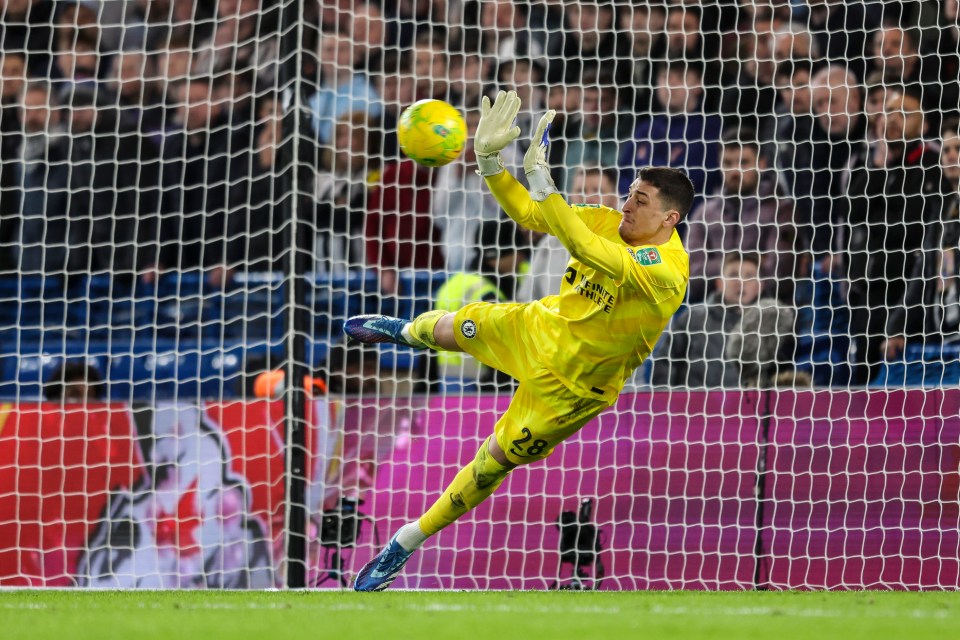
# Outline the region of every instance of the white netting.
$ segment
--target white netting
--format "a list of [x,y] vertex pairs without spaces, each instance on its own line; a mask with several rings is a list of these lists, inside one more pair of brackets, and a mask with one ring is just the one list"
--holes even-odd
[[[570,257],[557,239],[515,227],[477,174],[470,141],[460,159],[434,170],[401,156],[395,130],[401,110],[418,99],[441,98],[462,112],[472,136],[482,96],[511,88],[521,96],[520,138],[502,154],[515,176],[541,112],[557,109],[548,157],[557,186],[568,200],[618,208],[639,168],[649,165],[683,168],[697,188],[694,207],[680,227],[692,264],[687,299],[618,402],[543,464],[515,471],[496,497],[434,540],[411,561],[399,585],[414,587],[819,588],[958,588],[960,517],[960,247],[960,59],[957,2],[683,1],[439,0],[237,0],[81,1],[0,1],[0,396],[0,584],[261,587],[285,584],[294,548],[285,542],[288,473],[305,479],[308,528],[307,581],[321,587],[342,585],[400,525],[420,515],[475,452],[509,402],[514,383],[466,356],[344,345],[341,326],[353,314],[380,313],[409,318],[434,307],[452,310],[478,299],[534,301],[558,291]],[[291,411],[281,374],[294,358],[308,374],[307,442],[290,447],[285,425]],[[289,472],[285,462],[294,450],[307,452],[301,466]],[[309,317],[295,322],[290,300]]]

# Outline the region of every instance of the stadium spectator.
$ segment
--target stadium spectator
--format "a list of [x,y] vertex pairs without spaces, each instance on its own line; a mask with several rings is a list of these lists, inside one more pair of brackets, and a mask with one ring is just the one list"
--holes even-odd
[[45,0],[4,0],[0,10],[0,52],[11,53],[21,53],[26,56],[29,75],[43,77],[48,73],[49,58],[53,48],[53,26],[56,3]]
[[175,113],[183,99],[179,94],[187,79],[191,76],[191,70],[193,65],[194,55],[190,47],[189,41],[177,38],[171,40],[169,44],[158,51],[155,56],[158,82],[158,91],[163,95],[163,104],[167,113],[167,117],[164,128],[171,130],[176,128],[175,119]]
[[915,84],[923,80],[921,75],[927,66],[923,64],[920,54],[920,35],[918,30],[905,28],[896,22],[887,21],[872,34],[869,53],[874,67],[881,73],[881,79],[884,84],[893,85]]
[[71,240],[68,259],[69,269],[85,273],[108,272],[129,274],[141,270],[156,261],[156,181],[154,173],[142,170],[141,146],[137,133],[123,128],[118,121],[116,110],[106,103],[104,90],[88,85],[67,86],[59,99],[69,111],[68,129],[69,133],[68,203],[66,207]]
[[100,56],[97,46],[97,40],[88,35],[81,35],[90,32],[72,31],[58,31],[57,35],[54,65],[55,76],[53,80],[57,91],[62,91],[72,83],[90,82],[96,80],[100,73]]
[[357,60],[357,52],[351,39],[343,32],[325,32],[320,34],[319,53],[319,89],[308,101],[308,106],[314,119],[313,126],[321,144],[330,146],[333,142],[334,126],[337,118],[354,111],[361,111],[372,117],[378,117],[382,110],[382,103],[371,78],[365,71],[355,68]]
[[393,49],[390,35],[380,3],[370,0],[360,0],[353,3],[350,11],[342,11],[341,16],[341,28],[351,35],[350,39],[354,47],[354,69],[371,77],[381,71],[382,58],[385,52]]
[[205,75],[232,74],[265,68],[276,59],[278,43],[275,36],[277,13],[268,7],[261,8],[261,0],[219,0],[216,4],[215,29],[204,41],[194,37],[193,41],[196,54],[193,72]]
[[584,88],[581,82],[584,72],[571,64],[567,69],[573,74],[569,82],[550,85],[547,92],[547,108],[556,112],[551,128],[551,143],[547,149],[548,158],[553,168],[553,174],[564,188],[569,180],[566,165],[569,145],[575,143],[583,127],[583,115],[580,111],[583,100]]
[[800,61],[789,61],[779,64],[775,76],[775,85],[780,95],[778,102],[778,122],[783,115],[793,118],[804,116],[811,118],[812,110],[812,97],[810,84],[812,64],[808,61],[798,60]]
[[[468,136],[463,154],[452,162],[437,170],[432,199],[433,219],[442,232],[442,241],[446,258],[446,268],[449,273],[468,272],[480,227],[486,221],[501,219],[500,206],[484,186],[482,178],[476,174],[473,137]],[[476,109],[466,112],[467,131],[475,131],[480,114]]]
[[378,178],[380,167],[380,157],[377,132],[373,130],[370,119],[364,112],[356,111],[343,115],[336,124],[334,151],[321,151],[325,160],[316,178],[317,255],[321,272],[341,272],[345,269],[359,269],[363,263],[364,210],[369,194],[370,187]]
[[572,0],[564,0],[564,28],[547,33],[546,56],[548,60],[547,79],[550,84],[571,80],[572,74],[566,65],[573,63],[575,67],[587,65],[605,68],[609,74],[621,82],[628,82],[631,72],[630,66],[617,55],[624,45],[620,45],[614,6],[608,2],[579,2]]
[[889,312],[903,306],[908,277],[917,268],[918,254],[923,247],[929,224],[935,223],[942,215],[941,173],[936,148],[925,140],[927,126],[919,89],[912,86],[889,94],[880,122],[881,136],[866,166],[855,172],[849,186],[851,201],[848,223],[847,245],[849,260],[849,302],[852,313],[851,332],[854,343],[854,361],[858,367],[856,380],[864,384],[872,378],[882,357],[880,348],[888,328]]
[[[619,192],[624,195],[635,178],[637,169],[646,165],[682,168],[688,173],[697,194],[712,193],[719,184],[717,165],[721,121],[718,116],[705,114],[702,109],[703,95],[701,67],[695,63],[674,61],[665,66],[658,72],[656,94],[659,109],[640,120],[632,140],[625,142],[621,149]],[[698,195],[694,206],[702,200]]]
[[[464,271],[453,273],[435,294],[434,309],[453,312],[473,302],[506,302],[515,301],[518,283],[528,263],[528,243],[521,229],[510,219],[499,218],[484,221],[476,229],[471,257]],[[512,379],[501,372],[485,366],[467,354],[460,352],[437,352],[436,357],[439,376],[446,390],[477,391],[489,391],[513,386]]]
[[742,127],[754,130],[762,143],[774,139],[776,124],[774,114],[778,95],[774,85],[775,65],[773,58],[774,32],[770,18],[752,19],[740,25],[740,32],[746,36],[740,38],[740,49],[737,59],[741,61],[736,74],[720,90],[722,97],[720,108],[725,128]]
[[[771,159],[770,164],[776,168],[781,190],[787,194],[795,194],[797,186],[795,182],[798,175],[797,152],[802,151],[799,159],[804,160],[810,149],[815,124],[812,112],[812,95],[810,83],[811,71],[811,63],[802,61],[788,62],[778,64],[775,81],[779,96],[776,115],[777,122],[773,147],[767,148],[762,147],[762,153]],[[808,176],[804,173],[799,173],[803,178]]]
[[449,53],[449,66],[448,73],[450,84],[451,104],[458,105],[474,105],[479,103],[481,98],[496,70],[496,60],[495,56],[483,53],[479,49],[479,39],[474,35],[471,40],[455,43],[452,38],[448,46]]
[[99,371],[92,365],[82,361],[72,360],[66,360],[53,371],[44,386],[44,396],[46,400],[55,402],[83,404],[104,401],[106,394],[105,384]]
[[834,262],[838,239],[837,230],[846,220],[849,203],[847,197],[851,171],[865,164],[868,149],[866,141],[866,119],[862,112],[862,90],[853,74],[842,65],[831,63],[815,73],[811,80],[811,90],[814,125],[808,136],[801,128],[794,129],[794,140],[780,140],[780,150],[787,144],[795,145],[788,164],[782,162],[780,166],[787,171],[783,180],[794,200],[798,232],[808,241],[816,261]]
[[[11,106],[15,107],[26,79],[26,57],[21,52],[13,51],[0,52],[0,107],[6,108]],[[4,125],[4,129],[15,129],[16,125]]]
[[[571,255],[556,237],[549,234],[542,234],[536,242],[532,252],[529,270],[521,282],[516,299],[521,302],[532,302],[558,293],[561,279],[564,275]],[[621,204],[617,189],[617,173],[611,169],[602,169],[598,166],[579,167],[574,175],[569,193],[571,201],[618,210]]]
[[413,52],[413,69],[416,82],[415,100],[430,99],[449,100],[449,87],[447,44],[441,33],[436,32],[426,32],[420,35],[414,45]]
[[662,4],[632,4],[622,9],[618,17],[619,31],[627,35],[619,40],[617,56],[620,63],[627,62],[629,74],[625,74],[625,81],[618,86],[619,100],[622,105],[632,105],[634,113],[647,113],[651,108],[653,89],[657,69],[664,59],[666,46],[663,34],[666,20],[666,10]]
[[161,96],[157,90],[154,79],[157,75],[154,59],[141,50],[126,50],[118,53],[114,58],[109,86],[116,97],[120,117],[125,127],[137,130],[148,135],[163,131],[165,123],[165,111]]
[[757,254],[759,261],[759,276],[763,294],[783,300],[791,300],[793,292],[786,282],[793,274],[791,251],[793,247],[793,208],[790,199],[779,193],[776,176],[767,171],[768,164],[751,129],[732,129],[724,135],[720,153],[720,162],[723,178],[722,189],[717,193],[706,197],[704,204],[690,216],[685,244],[690,257],[690,280],[688,284],[688,301],[701,302],[711,290],[710,284],[720,277],[725,257],[734,251]]
[[377,272],[382,293],[387,294],[386,301],[394,301],[398,288],[398,269],[443,269],[445,260],[440,242],[440,234],[432,219],[431,201],[433,188],[432,171],[408,159],[385,160],[380,178],[372,187],[368,198],[365,225],[366,264]]
[[870,9],[867,3],[830,0],[807,0],[809,7],[808,28],[818,43],[818,48],[823,54],[826,60],[835,64],[843,64],[854,75],[856,82],[864,79],[867,70],[868,50],[868,34],[876,30],[881,18],[881,12],[876,11],[876,4]]
[[212,18],[216,8],[215,3],[205,2],[193,2],[178,0],[135,0],[127,9],[123,17],[126,23],[125,32],[134,31],[127,43],[127,34],[123,34],[125,45],[140,47],[161,52],[175,42],[200,43],[209,39],[215,27],[215,22]]
[[399,147],[396,130],[398,121],[403,109],[415,102],[416,79],[411,71],[408,57],[397,54],[392,54],[384,57],[384,72],[376,76],[377,84],[376,88],[383,102],[378,128],[382,135],[381,155],[386,158],[396,158],[399,153]]
[[880,347],[886,359],[895,359],[903,353],[906,345],[922,345],[956,340],[960,335],[960,125],[956,119],[944,122],[940,158],[946,202],[941,215],[933,211],[934,218],[926,220],[923,243],[909,273],[903,303],[892,310],[887,324],[886,339]]
[[393,39],[398,47],[402,49],[409,48],[421,33],[440,27],[448,30],[450,36],[459,39],[462,35],[460,28],[463,19],[461,2],[449,3],[445,0],[402,0],[396,3],[395,9],[390,16],[389,27],[396,32]]
[[[712,112],[719,109],[722,93],[721,88],[729,83],[730,79],[720,63],[718,44],[710,32],[717,29],[711,24],[706,28],[702,28],[705,8],[698,3],[668,3],[665,27],[666,55],[665,60],[668,64],[683,63],[694,65],[699,69],[703,95],[703,107],[705,111]],[[663,83],[657,82],[655,86],[660,87]],[[659,71],[655,77],[660,78]]]
[[705,301],[691,304],[675,316],[668,332],[664,333],[653,353],[652,384],[658,386],[713,389],[719,388],[764,387],[774,383],[781,373],[791,368],[795,310],[761,294],[761,282],[759,276],[760,260],[758,254],[733,252],[725,255],[720,276],[714,280],[713,290]]
[[790,22],[776,28],[773,33],[772,52],[772,61],[776,66],[785,62],[800,62],[809,64],[821,59],[820,44],[806,28],[806,27],[798,22]]
[[[541,58],[544,54],[543,42],[533,36],[530,27],[530,9],[527,3],[518,3],[511,0],[491,0],[484,2],[479,2],[474,5],[479,11],[479,16],[475,18],[469,14],[464,15],[471,23],[476,20],[476,30],[479,34],[481,53],[492,56],[499,60],[507,60],[518,57]],[[465,35],[470,38],[471,27]]]
[[69,234],[76,231],[69,223],[67,189],[70,177],[68,162],[70,152],[69,139],[61,122],[62,112],[48,82],[40,80],[30,80],[24,88],[20,105],[23,133],[20,145],[12,157],[16,159],[16,183],[20,195],[14,259],[15,268],[22,273],[64,273],[67,268],[67,248],[78,241]]
[[[533,127],[540,116],[546,108],[547,97],[543,87],[544,69],[542,63],[526,58],[516,58],[501,61],[498,67],[497,76],[499,89],[516,91],[527,106],[517,117],[517,123],[521,131],[521,139],[528,139]],[[525,151],[527,147],[519,143],[520,150]]]
[[936,55],[940,62],[941,88],[941,95],[940,112],[945,121],[960,117],[960,0],[946,0],[941,5],[942,9],[940,19],[941,28],[933,30],[937,35],[937,46]]
[[214,80],[207,77],[197,77],[187,81],[180,87],[183,100],[177,111],[178,129],[165,136],[161,151],[163,196],[161,210],[163,216],[161,237],[163,244],[159,264],[161,269],[187,270],[200,268],[221,269],[226,259],[227,224],[229,215],[238,211],[247,204],[235,201],[246,194],[241,190],[231,191],[230,187],[243,181],[249,174],[248,149],[234,141],[234,132],[226,126],[229,119],[228,107],[223,100],[217,99],[217,84],[225,82],[224,78]]
[[883,80],[883,74],[881,70],[875,69],[868,74],[865,83],[865,91],[864,112],[866,119],[866,135],[868,143],[872,149],[877,143],[880,128],[880,121],[883,114],[888,93],[903,86],[899,84],[893,85],[886,85]]
[[909,27],[902,25],[899,17],[895,20],[885,20],[879,29],[872,34],[871,53],[874,68],[881,73],[881,83],[887,86],[897,86],[916,85],[922,90],[922,104],[928,115],[929,124],[938,130],[939,124],[939,110],[941,106],[942,81],[949,78],[941,78],[941,68],[940,59],[934,55],[923,55],[921,51],[921,33],[919,27]]
[[20,102],[25,80],[26,58],[22,52],[6,51],[0,50],[0,274],[13,270],[13,248],[22,194],[18,184],[17,167],[22,134]]
[[[264,271],[281,271],[284,248],[284,234],[276,232],[285,222],[280,218],[282,211],[276,204],[281,197],[283,156],[293,141],[282,136],[282,120],[279,100],[276,94],[270,92],[258,101],[256,129],[253,142],[250,180],[231,186],[231,199],[237,202],[239,209],[228,217],[227,264],[229,268],[251,272]],[[304,198],[304,204],[313,202],[312,198]]]
[[564,191],[570,186],[579,166],[589,166],[616,167],[618,160],[621,141],[630,138],[629,119],[621,117],[616,86],[609,83],[609,79],[601,78],[601,84],[591,83],[583,86],[581,104],[576,121],[580,124],[578,132],[570,132],[564,135],[565,153],[563,159],[553,162],[554,154],[550,153],[551,165],[555,167],[554,174],[558,188]]
[[666,59],[670,61],[682,60],[690,62],[695,61],[704,62],[704,45],[700,22],[701,14],[701,8],[697,6],[681,3],[671,3],[667,10],[665,23],[666,45]]

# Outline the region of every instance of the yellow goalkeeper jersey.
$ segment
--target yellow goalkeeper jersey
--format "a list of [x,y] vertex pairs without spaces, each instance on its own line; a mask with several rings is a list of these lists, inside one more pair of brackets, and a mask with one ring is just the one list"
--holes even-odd
[[523,313],[529,342],[525,345],[545,367],[574,392],[585,397],[602,398],[612,404],[626,381],[652,351],[662,332],[682,302],[689,277],[689,259],[676,230],[667,243],[659,246],[628,246],[617,232],[623,214],[607,207],[588,205],[567,205],[559,195],[552,195],[541,203],[533,201],[526,190],[509,173],[503,172],[486,180],[504,210],[521,225],[558,236],[574,257],[569,262],[558,294],[530,304]]

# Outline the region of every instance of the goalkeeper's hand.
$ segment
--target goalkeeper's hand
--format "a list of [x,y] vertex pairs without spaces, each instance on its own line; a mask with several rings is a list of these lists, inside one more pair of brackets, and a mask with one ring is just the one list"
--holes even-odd
[[538,202],[545,200],[549,195],[558,192],[550,173],[546,158],[546,153],[549,143],[549,131],[551,124],[555,117],[556,111],[551,109],[547,111],[540,120],[530,145],[524,156],[523,165],[532,199]]
[[481,106],[481,116],[474,137],[474,148],[480,175],[486,177],[496,175],[504,169],[499,152],[520,135],[520,128],[514,124],[521,102],[515,91],[508,92],[500,91],[491,107],[489,97],[483,96]]

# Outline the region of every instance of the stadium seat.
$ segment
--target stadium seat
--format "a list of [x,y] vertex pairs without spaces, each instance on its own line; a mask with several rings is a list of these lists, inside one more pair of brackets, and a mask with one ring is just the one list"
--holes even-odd
[[395,315],[402,318],[411,318],[433,308],[434,295],[446,279],[446,274],[440,272],[417,271],[413,272],[401,272],[398,281],[397,310]]
[[[0,398],[8,400],[40,399],[51,374],[67,359],[84,358],[102,373],[110,400],[139,402],[237,398],[247,362],[265,357],[268,350],[278,362],[285,351],[284,327],[285,283],[280,273],[240,274],[223,290],[214,287],[198,273],[166,273],[153,285],[103,274],[76,277],[65,287],[63,279],[36,277],[0,277]],[[366,272],[335,276],[310,276],[306,303],[313,320],[305,358],[312,371],[324,365],[331,345],[341,341],[340,329],[347,316],[381,310],[381,297],[376,273]],[[419,272],[402,276],[397,298],[410,317],[430,308],[433,293],[443,280],[442,274]],[[404,377],[422,366],[423,354],[410,349],[380,345],[382,370]]]
[[159,277],[157,287],[157,296],[156,331],[158,336],[171,337],[186,336],[209,337],[220,337],[223,333],[220,313],[222,292],[219,287],[214,287],[200,272],[166,272]]
[[346,275],[330,275],[322,274],[315,277],[308,289],[305,303],[313,320],[314,338],[335,341],[339,339],[343,321],[353,315],[376,312],[378,306],[379,288],[375,272],[352,272]]
[[283,335],[283,325],[285,300],[284,277],[281,273],[266,272],[237,274],[216,300],[221,305],[218,314],[222,320],[224,329],[224,337],[228,339],[269,340],[277,339]]
[[873,387],[955,387],[960,386],[960,342],[946,343],[914,344],[907,346],[901,360],[882,364],[879,373],[869,385]]
[[797,309],[796,330],[797,334],[796,361],[797,370],[810,373],[815,386],[828,386],[847,387],[850,382],[851,369],[848,361],[849,341],[849,310],[843,297],[840,282],[816,266],[813,271],[813,278],[799,279],[796,284],[795,297]]
[[39,342],[22,342],[20,352],[12,355],[6,353],[0,360],[0,397],[11,400],[38,400],[43,398],[43,387],[51,378],[54,372],[67,360],[82,360],[91,365],[106,379],[111,359],[107,353],[91,354],[87,341],[68,341],[58,349],[51,350]]
[[13,276],[0,279],[0,342],[18,341],[59,340],[63,335],[68,325],[66,314],[67,293],[64,281],[61,277],[48,277],[32,276]]
[[79,339],[85,332],[91,341],[126,340],[138,337],[147,337],[153,333],[156,304],[156,286],[129,278],[99,274],[91,276],[80,276],[73,281],[68,290],[68,329],[71,337]]

